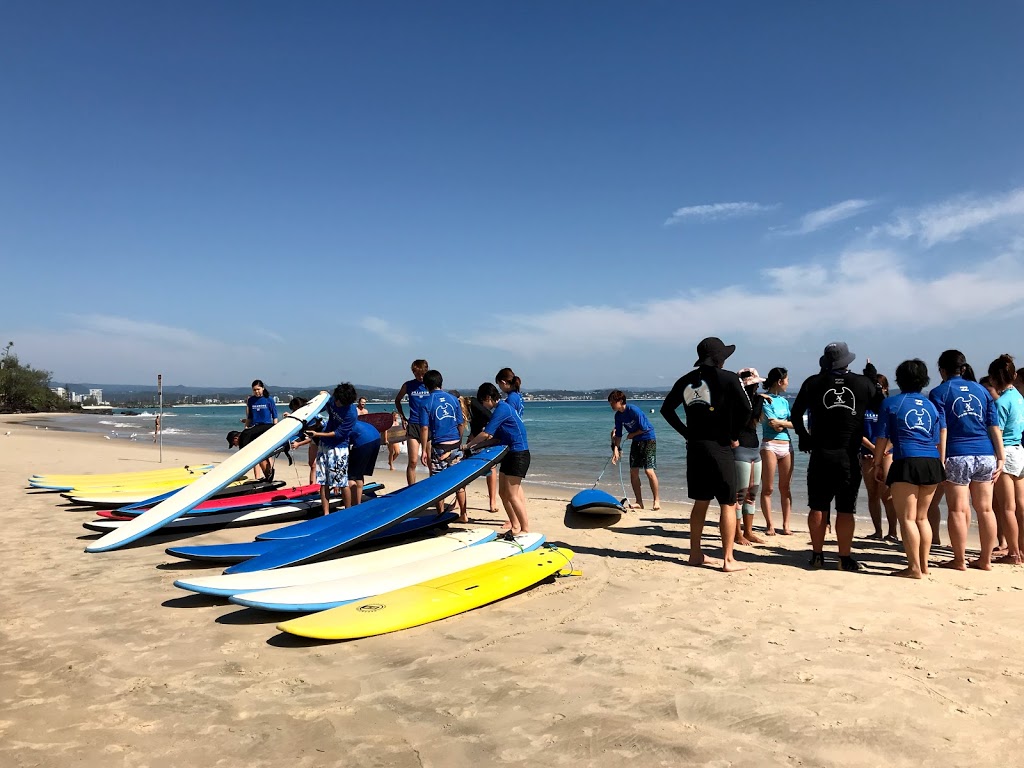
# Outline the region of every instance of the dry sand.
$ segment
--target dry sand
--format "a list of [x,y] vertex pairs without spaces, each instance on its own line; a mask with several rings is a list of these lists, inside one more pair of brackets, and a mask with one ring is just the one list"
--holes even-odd
[[[491,765],[908,766],[1020,765],[1022,744],[1024,569],[1001,565],[992,574],[938,571],[923,583],[881,577],[902,565],[900,550],[857,542],[869,574],[805,571],[808,545],[805,531],[738,553],[750,570],[732,575],[684,566],[688,534],[685,505],[631,513],[606,528],[579,528],[565,518],[565,498],[552,498],[550,489],[526,488],[535,529],[576,551],[584,575],[556,580],[494,605],[432,625],[350,643],[313,643],[282,635],[273,628],[280,617],[181,592],[171,581],[202,570],[164,554],[168,536],[112,553],[85,555],[84,512],[61,507],[55,495],[25,492],[25,477],[34,472],[106,472],[156,468],[156,447],[25,427],[16,416],[0,420],[0,499],[5,587],[0,598],[0,766],[486,766]],[[471,486],[471,517],[495,527],[501,521],[487,512],[483,480]],[[195,541],[248,541],[261,527],[202,534]],[[181,465],[211,456],[164,446],[164,466]],[[378,470],[377,479],[393,490],[404,484],[401,473]],[[716,555],[716,527],[705,534]]]

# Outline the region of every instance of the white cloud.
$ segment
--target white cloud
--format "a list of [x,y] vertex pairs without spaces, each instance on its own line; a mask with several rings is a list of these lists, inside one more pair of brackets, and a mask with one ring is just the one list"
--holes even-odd
[[898,239],[916,239],[927,248],[940,243],[954,242],[975,231],[995,224],[1009,222],[1019,227],[1024,225],[1024,188],[1017,188],[1007,193],[983,198],[969,197],[960,197],[915,210],[904,210],[896,212],[893,221],[876,231]]
[[784,232],[786,234],[795,234],[800,235],[814,232],[851,217],[857,215],[873,205],[873,201],[858,199],[849,199],[828,207],[809,212],[802,217],[799,224],[795,229]]
[[68,314],[69,330],[94,334],[120,340],[127,340],[186,349],[209,349],[219,344],[188,329],[167,325],[115,316],[96,314]]
[[675,210],[664,223],[666,227],[691,218],[706,220],[716,220],[751,215],[771,211],[778,207],[777,205],[768,205],[752,202],[728,202],[722,203],[706,204],[682,207]]
[[375,335],[383,341],[395,346],[404,346],[408,344],[410,340],[407,334],[396,328],[387,320],[373,316],[369,316],[361,320],[358,324],[360,328]]
[[845,252],[829,264],[797,264],[765,270],[755,292],[742,285],[727,285],[712,291],[650,301],[630,308],[611,306],[571,306],[543,314],[498,316],[500,332],[482,331],[467,340],[473,344],[497,348],[532,359],[579,359],[616,352],[636,344],[650,344],[679,349],[709,335],[769,343],[785,340],[820,339],[823,335],[862,331],[883,333],[896,328],[902,334],[937,328],[954,328],[972,321],[997,318],[1014,307],[1024,293],[1024,262],[1012,253],[986,263],[971,262],[968,269],[936,273],[934,266],[913,270],[899,253],[888,250],[857,250]]

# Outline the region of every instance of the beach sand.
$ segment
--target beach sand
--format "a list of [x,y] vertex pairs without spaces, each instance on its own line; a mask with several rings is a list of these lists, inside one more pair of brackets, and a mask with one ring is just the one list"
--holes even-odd
[[[566,519],[565,501],[547,488],[526,487],[534,529],[575,551],[583,576],[558,579],[468,614],[403,632],[347,643],[316,643],[280,634],[273,626],[281,617],[178,591],[172,580],[205,570],[166,555],[167,535],[112,553],[85,555],[87,513],[62,507],[58,495],[25,491],[25,479],[33,472],[109,472],[158,468],[156,446],[24,426],[24,417],[0,417],[0,515],[5,584],[0,597],[0,766],[446,766],[529,765],[758,766],[972,766],[987,761],[1021,764],[1024,669],[1020,655],[1024,568],[1001,566],[991,573],[935,571],[925,582],[880,577],[902,566],[902,550],[857,541],[868,574],[805,570],[808,548],[803,515],[797,517],[798,533],[737,554],[750,570],[731,575],[684,566],[688,532],[684,504],[630,513],[607,527],[592,527],[599,519]],[[496,527],[502,519],[486,512],[486,488],[481,479],[470,488],[471,518]],[[164,467],[224,457],[165,446]],[[262,527],[195,535],[198,542],[249,541]],[[375,478],[393,491],[404,484],[402,472],[377,471]],[[306,467],[278,465],[278,477],[303,482]],[[704,532],[712,554],[719,554],[716,526]]]

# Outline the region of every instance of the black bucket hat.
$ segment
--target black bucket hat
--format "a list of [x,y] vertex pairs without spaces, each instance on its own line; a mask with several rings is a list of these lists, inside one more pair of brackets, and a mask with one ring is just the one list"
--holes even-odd
[[726,345],[718,337],[707,337],[700,342],[697,346],[697,360],[693,366],[698,366],[702,365],[713,366],[723,362],[735,351],[735,345]]

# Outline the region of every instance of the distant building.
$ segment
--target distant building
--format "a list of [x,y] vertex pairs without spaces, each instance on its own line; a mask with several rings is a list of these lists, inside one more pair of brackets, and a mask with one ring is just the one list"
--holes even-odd
[[59,397],[63,399],[67,399],[67,392],[64,387],[61,387],[52,387],[51,390]]
[[90,388],[88,397],[94,399],[96,405],[104,405],[103,394],[102,389],[96,388]]

